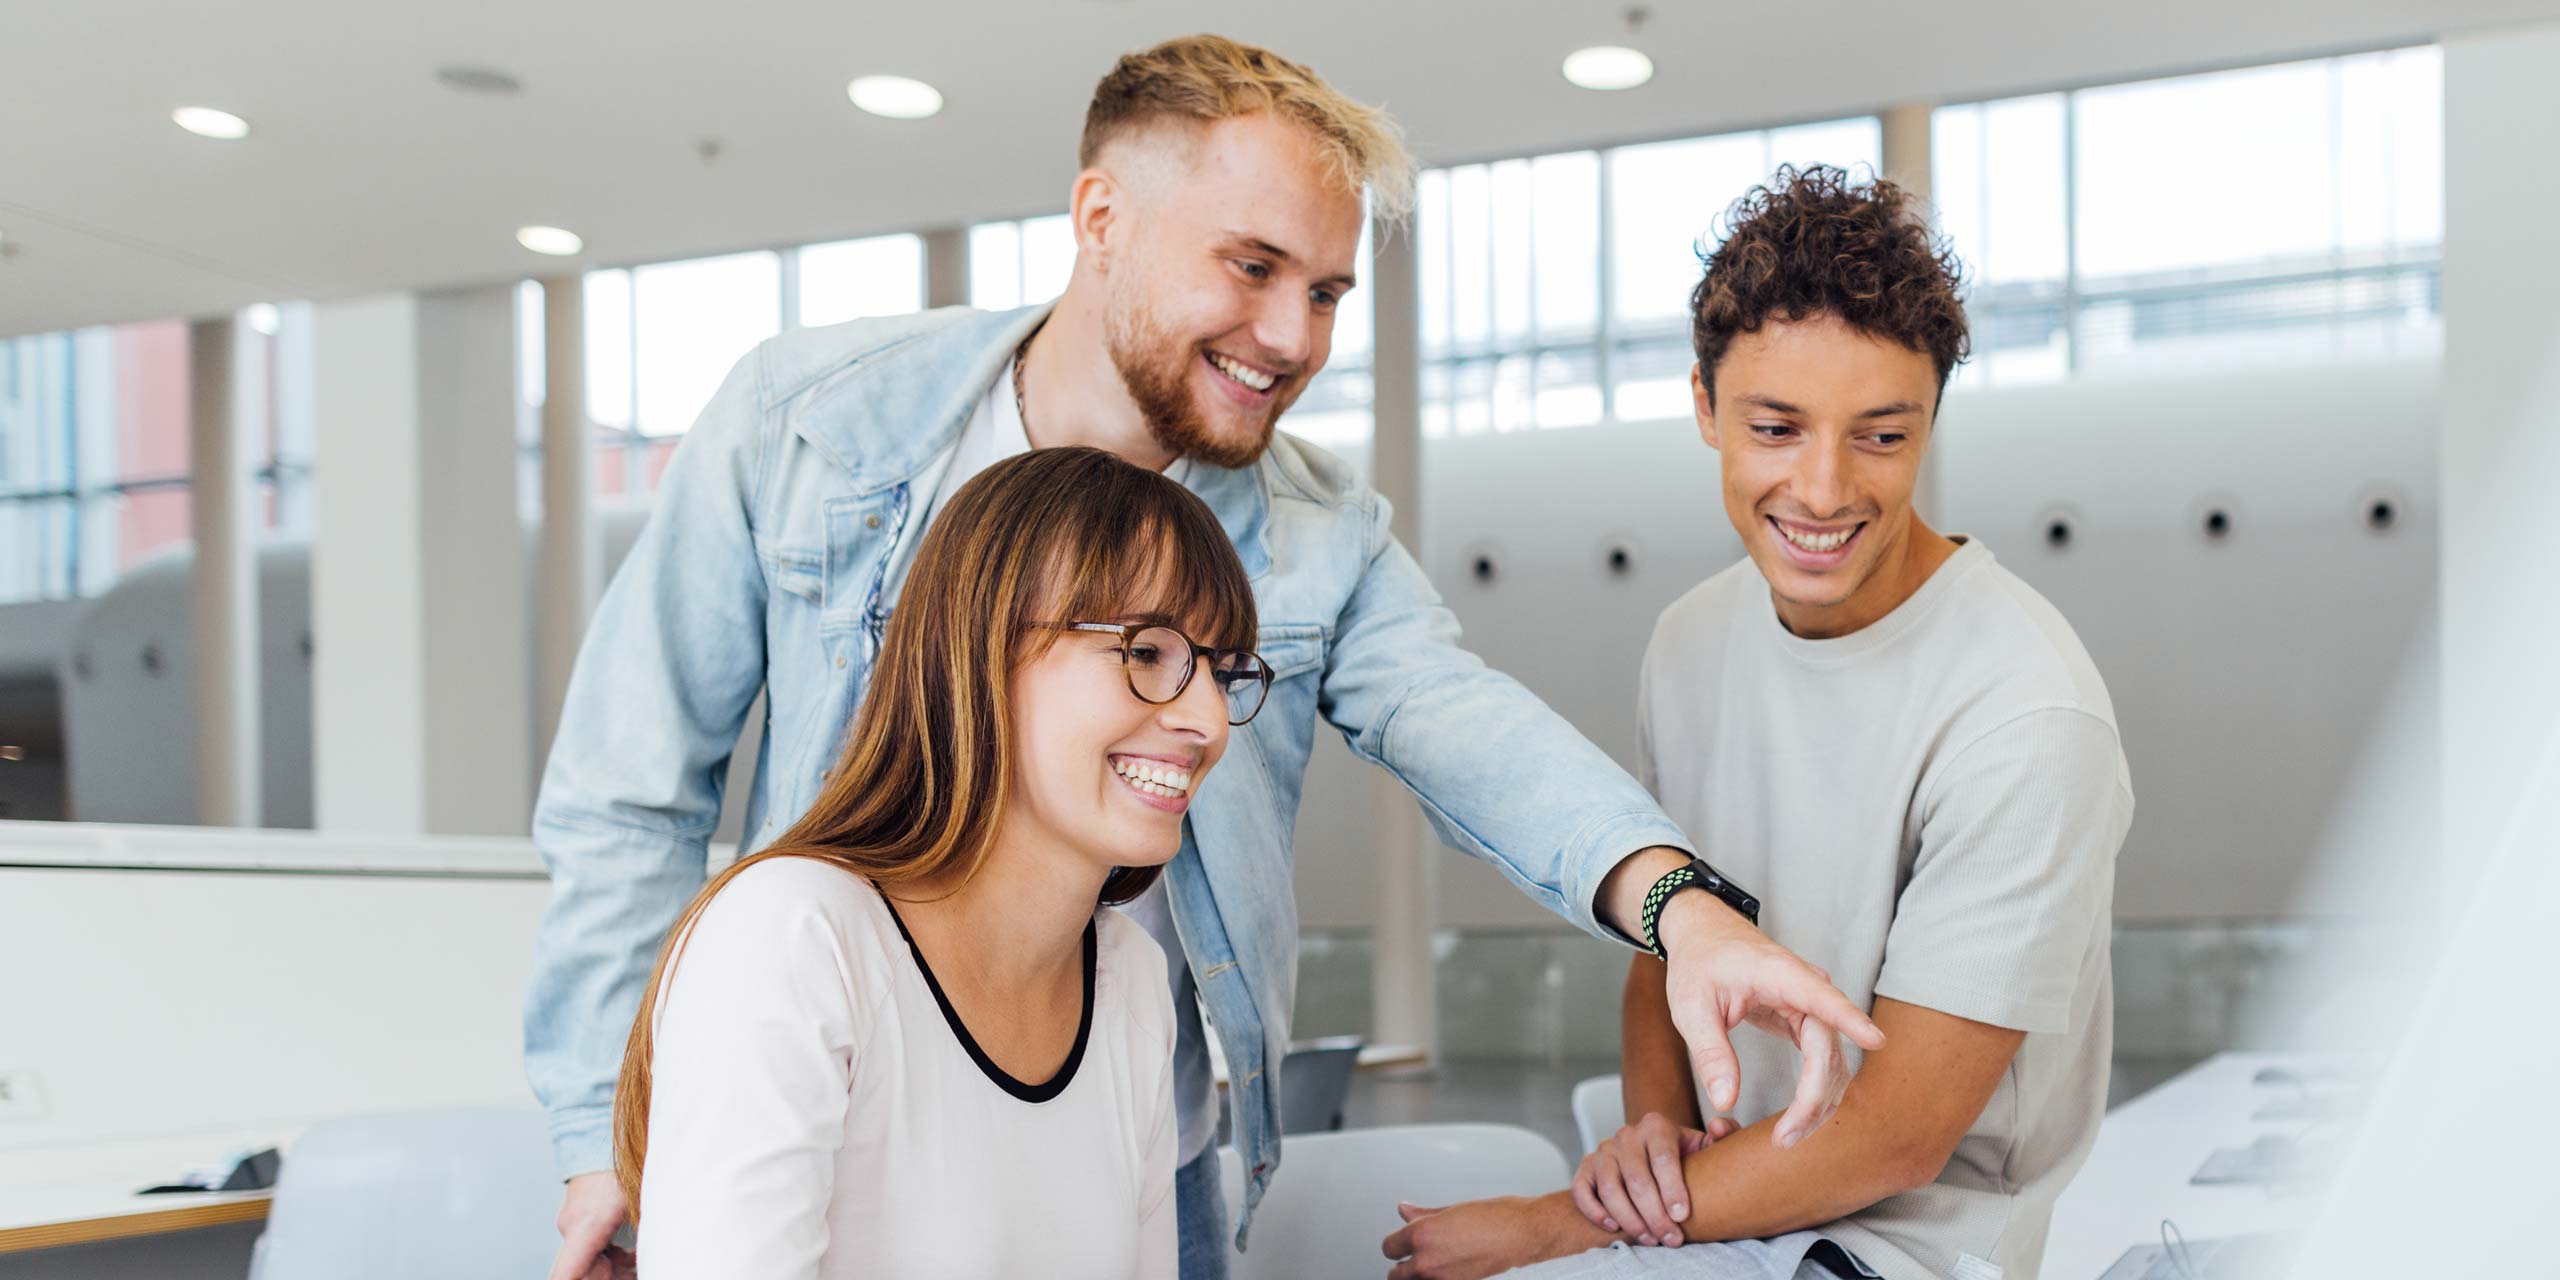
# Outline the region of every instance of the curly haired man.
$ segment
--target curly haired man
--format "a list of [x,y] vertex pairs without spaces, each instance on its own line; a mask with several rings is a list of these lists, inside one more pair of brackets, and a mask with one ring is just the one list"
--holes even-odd
[[1384,1243],[1397,1279],[1517,1273],[1549,1280],[1634,1276],[2019,1280],[2036,1274],[2054,1198],[2087,1156],[2103,1111],[2110,1051],[2109,919],[2114,865],[2134,804],[2107,689],[2067,622],[1977,540],[1939,534],[1911,503],[1947,377],[1967,350],[1957,268],[1905,191],[1819,167],[1786,171],[1739,202],[1693,296],[1694,412],[1704,442],[1719,454],[1723,504],[1749,555],[1676,601],[1659,621],[1642,668],[1642,777],[1668,812],[1724,860],[1718,866],[1775,896],[1759,922],[1773,939],[1827,970],[1889,1037],[1859,1062],[1833,1123],[1790,1146],[1773,1134],[1787,1045],[1751,1030],[1734,1039],[1747,1083],[1729,1117],[1703,1106],[1668,1018],[1660,964],[1637,957],[1623,996],[1624,1103],[1633,1122],[1584,1159],[1569,1192],[1435,1210],[1403,1206],[1406,1225]]

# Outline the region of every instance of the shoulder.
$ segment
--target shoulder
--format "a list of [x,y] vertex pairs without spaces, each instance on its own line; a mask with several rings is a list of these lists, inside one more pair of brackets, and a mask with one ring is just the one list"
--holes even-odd
[[932,344],[932,340],[999,319],[999,315],[963,307],[951,307],[904,315],[867,318],[786,332],[761,343],[748,358],[757,362],[764,408],[777,407],[845,374],[886,364],[901,353]]
[[2097,667],[2066,617],[2038,591],[1993,558],[1988,549],[1975,542],[1978,555],[1963,563],[1963,577],[1953,586],[1939,640],[1951,652],[1968,654],[1988,712],[2003,716],[2047,709],[2078,711],[2114,729],[2116,722],[2111,698]]
[[682,963],[689,966],[702,956],[735,954],[734,963],[750,969],[801,965],[823,958],[851,976],[872,970],[883,935],[891,930],[879,894],[867,881],[837,865],[812,857],[785,855],[759,858],[719,884],[704,905],[683,943]]
[[1746,558],[1702,581],[1675,600],[1658,616],[1645,656],[1648,669],[1679,660],[1695,660],[1712,648],[1746,610],[1758,602],[1753,592],[1766,592],[1766,586],[1753,563]]
[[1291,499],[1331,509],[1353,509],[1378,497],[1348,463],[1321,447],[1286,432],[1275,432],[1262,460],[1257,464],[1274,499]]
[[1168,961],[1163,949],[1146,929],[1118,909],[1105,908],[1097,911],[1096,981],[1115,1005],[1128,1010],[1135,1033],[1146,1039],[1170,1038],[1173,1028]]

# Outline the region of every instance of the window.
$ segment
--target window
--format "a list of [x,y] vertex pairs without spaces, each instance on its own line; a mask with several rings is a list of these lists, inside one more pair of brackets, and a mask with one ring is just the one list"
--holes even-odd
[[860,318],[914,313],[925,308],[924,251],[922,237],[910,234],[877,237],[804,247],[798,251],[800,327],[822,326]]
[[1430,171],[1423,175],[1416,221],[1423,355],[1423,432],[1428,437],[1687,416],[1690,411],[1688,297],[1701,272],[1700,249],[1711,246],[1718,214],[1782,164],[1830,163],[1873,170],[1881,163],[1881,130],[1872,116],[1848,120],[1593,151],[1571,152]]
[[969,231],[970,306],[988,310],[1007,310],[1051,300],[1062,294],[1070,278],[1076,251],[1072,229],[1066,213],[1011,222],[980,223]]
[[1974,364],[1961,376],[1984,383],[2048,380],[2084,370],[2392,353],[2437,341],[2442,223],[2441,52],[2428,46],[1941,108],[1933,120],[1933,190],[1942,225],[1973,272]]
[[0,549],[0,601],[59,599],[101,594],[128,568],[190,536],[189,333],[184,322],[166,321],[33,336],[0,342]]
[[[925,302],[924,245],[920,236],[900,234],[587,273],[583,280],[585,394],[596,445],[593,485],[599,495],[637,495],[655,491],[678,443],[740,358],[781,331],[922,310]],[[540,287],[526,281],[518,291],[519,437],[529,461],[519,478],[528,516],[539,513],[539,408],[545,398]]]

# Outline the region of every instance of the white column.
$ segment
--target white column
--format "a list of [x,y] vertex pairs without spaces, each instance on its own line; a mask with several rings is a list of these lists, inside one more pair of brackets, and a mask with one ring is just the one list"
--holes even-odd
[[[1883,177],[1897,184],[1925,203],[1932,198],[1931,105],[1913,104],[1891,108],[1880,114]],[[1923,520],[1936,524],[1939,518],[1940,463],[1937,450],[1924,452],[1914,494],[1914,508]]]
[[587,622],[600,589],[599,559],[591,512],[591,442],[587,419],[583,355],[583,279],[573,274],[542,280],[545,392],[541,422],[542,498],[537,601],[537,738],[533,766],[536,779],[556,734],[559,715]]
[[2552,662],[2547,638],[2560,633],[2559,506],[2550,497],[2560,478],[2560,311],[2560,262],[2550,254],[2550,209],[2560,205],[2560,169],[2519,158],[2560,154],[2560,26],[2448,39],[2445,45],[2445,231],[2443,265],[2445,348],[2440,431],[2443,853],[2449,907],[2458,915],[2486,861],[2519,835],[2546,853],[2560,848],[2560,830],[2511,831],[2534,785],[2532,773],[2560,738],[2560,665]]
[[[1391,777],[1376,771],[1372,803],[1377,828],[1372,1037],[1373,1042],[1417,1045],[1436,1055],[1438,1040],[1432,940],[1437,913],[1435,839],[1413,798]],[[1381,227],[1374,234],[1374,340],[1375,396],[1371,468],[1373,485],[1393,506],[1392,532],[1419,559],[1421,554],[1419,283],[1413,231]]]
[[925,299],[927,308],[966,305],[969,301],[970,260],[968,231],[964,226],[928,232],[924,236],[926,283]]
[[525,561],[516,490],[512,287],[500,286],[459,292],[387,296],[318,305],[314,315],[316,442],[314,469],[312,596],[315,818],[323,831],[521,835],[527,829],[531,799],[532,681]]
[[236,403],[236,345],[233,319],[226,317],[196,321],[190,327],[190,518],[194,549],[192,592],[195,817],[201,825],[249,827],[260,824],[263,750],[259,696],[259,601],[256,575],[257,495],[254,477],[255,433]]

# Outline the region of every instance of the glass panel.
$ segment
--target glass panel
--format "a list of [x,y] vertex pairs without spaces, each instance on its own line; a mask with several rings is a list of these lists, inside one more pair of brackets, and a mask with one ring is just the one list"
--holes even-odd
[[802,247],[797,256],[800,274],[799,323],[804,326],[826,325],[859,318],[913,313],[925,308],[923,239],[914,235],[892,235]]
[[585,388],[589,421],[600,425],[627,429],[633,424],[633,330],[631,276],[627,270],[607,270],[587,274],[583,287]]
[[1009,310],[1023,305],[1021,234],[1019,223],[1003,222],[974,225],[969,231],[970,306],[985,310]]
[[1021,226],[1022,278],[1022,305],[1046,302],[1061,296],[1070,279],[1076,254],[1076,245],[1068,214],[1023,220]]
[[635,381],[633,426],[644,436],[673,436],[688,429],[737,362],[759,342],[780,332],[780,268],[777,254],[759,252],[637,268],[632,273]]
[[[2229,264],[2302,259],[2327,253],[2336,243],[2337,123],[2330,64],[2317,61],[2085,90],[2075,101],[2077,255],[2084,286]],[[2198,192],[2246,193],[2246,199],[2198,199]]]

